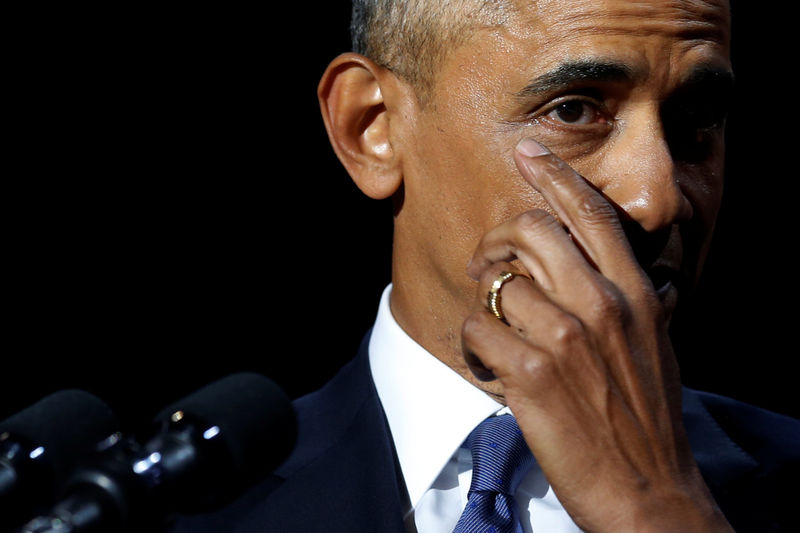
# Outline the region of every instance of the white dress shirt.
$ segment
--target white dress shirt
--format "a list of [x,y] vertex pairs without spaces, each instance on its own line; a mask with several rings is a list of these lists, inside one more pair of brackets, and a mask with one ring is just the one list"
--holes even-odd
[[[485,418],[509,410],[463,378],[418,344],[400,328],[392,315],[389,304],[391,289],[390,284],[383,294],[369,345],[369,357],[372,376],[390,428],[408,496],[409,507],[403,511],[407,531],[422,533],[448,533],[452,532],[466,504],[471,478],[472,461],[470,451],[461,445],[475,427]],[[515,498],[524,532],[571,533],[581,532],[560,504],[539,467],[535,465],[519,486]]]

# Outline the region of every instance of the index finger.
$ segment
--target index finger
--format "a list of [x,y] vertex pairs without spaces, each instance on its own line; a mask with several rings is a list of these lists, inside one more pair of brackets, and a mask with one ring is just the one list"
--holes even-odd
[[545,147],[532,139],[524,139],[517,146],[514,158],[521,175],[542,195],[568,229],[575,243],[589,260],[605,277],[618,284],[627,285],[627,281],[640,281],[644,274],[639,266],[614,206],[583,177]]

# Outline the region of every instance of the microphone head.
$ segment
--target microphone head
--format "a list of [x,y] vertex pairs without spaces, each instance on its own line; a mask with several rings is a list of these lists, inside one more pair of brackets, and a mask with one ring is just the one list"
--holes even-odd
[[74,388],[53,393],[0,423],[0,439],[22,439],[33,448],[33,456],[46,458],[53,469],[56,479],[61,478],[75,462],[77,458],[91,451],[99,442],[118,431],[118,423],[111,409],[102,401],[90,393]]
[[196,424],[201,423],[204,438],[218,440],[222,443],[230,464],[231,473],[241,481],[249,482],[268,474],[284,460],[294,447],[297,430],[295,413],[290,400],[281,388],[265,376],[255,373],[243,372],[227,376],[202,388],[165,408],[156,418],[156,422],[167,425],[174,424],[184,418]]

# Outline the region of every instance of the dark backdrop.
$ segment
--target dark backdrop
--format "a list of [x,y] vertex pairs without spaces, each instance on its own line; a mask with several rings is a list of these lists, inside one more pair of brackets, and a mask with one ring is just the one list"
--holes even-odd
[[[293,398],[318,387],[352,356],[372,320],[382,288],[389,280],[390,206],[362,197],[332,154],[317,110],[316,84],[329,59],[348,48],[348,2],[338,1],[291,8],[147,8],[143,7],[27,12],[12,20],[18,32],[5,82],[15,95],[6,101],[7,131],[3,301],[5,318],[0,373],[0,419],[62,387],[85,388],[109,402],[129,429],[141,427],[160,406],[234,370],[255,370],[275,379]],[[760,14],[752,2],[738,2],[736,16],[737,103],[730,121],[728,183],[715,243],[692,311],[679,316],[674,333],[687,384],[732,396],[798,417],[792,374],[797,292],[791,251],[795,245],[794,101],[784,91],[783,55],[789,53],[786,21]]]

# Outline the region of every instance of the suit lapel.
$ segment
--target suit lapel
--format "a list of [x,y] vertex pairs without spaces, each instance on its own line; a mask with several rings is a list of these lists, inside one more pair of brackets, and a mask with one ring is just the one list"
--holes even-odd
[[713,491],[743,476],[758,467],[758,462],[737,445],[709,412],[703,403],[700,394],[690,389],[684,388],[683,399],[683,419],[692,451],[705,480]]
[[297,402],[299,443],[291,458],[275,473],[286,479],[264,503],[252,511],[236,531],[249,532],[295,531],[336,533],[376,532],[403,533],[402,514],[403,510],[397,463],[389,430],[371,378],[367,353],[368,335],[356,359],[346,367],[323,389]]

